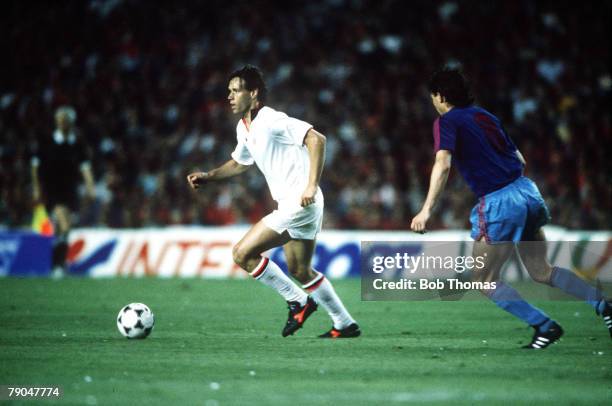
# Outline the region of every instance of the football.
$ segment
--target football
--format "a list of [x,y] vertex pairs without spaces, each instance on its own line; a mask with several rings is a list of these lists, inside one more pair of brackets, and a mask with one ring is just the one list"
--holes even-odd
[[149,308],[149,307],[141,303],[132,303],[123,307],[119,312],[117,319],[117,325],[118,329],[122,335],[130,339],[135,338],[146,338],[152,331],[154,324],[154,315]]

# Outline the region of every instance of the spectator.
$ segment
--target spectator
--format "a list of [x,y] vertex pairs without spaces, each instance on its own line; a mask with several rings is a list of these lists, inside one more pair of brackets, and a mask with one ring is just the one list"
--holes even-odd
[[[611,229],[611,199],[610,168],[605,152],[610,139],[610,44],[592,38],[607,38],[611,3],[604,0],[582,3],[574,8],[553,2],[507,1],[484,3],[472,1],[413,1],[408,9],[403,1],[380,2],[332,0],[305,3],[261,1],[253,14],[251,2],[185,1],[175,4],[134,0],[97,0],[86,2],[52,4],[11,1],[0,20],[0,29],[8,47],[0,78],[0,222],[10,228],[30,223],[29,175],[26,152],[30,145],[43,138],[56,107],[70,101],[76,107],[83,136],[93,148],[92,165],[99,193],[96,204],[81,204],[81,226],[135,227],[181,223],[218,225],[250,222],[272,205],[259,176],[250,175],[223,185],[212,185],[196,204],[183,180],[187,172],[226,161],[236,141],[226,102],[226,72],[247,63],[260,65],[272,87],[270,105],[306,121],[318,123],[329,139],[330,151],[325,171],[326,227],[406,229],[426,188],[432,157],[431,124],[434,118],[426,88],[414,87],[441,63],[463,63],[464,71],[486,92],[478,102],[484,107],[497,112],[528,161],[527,173],[536,179],[549,203],[555,224],[573,228]],[[463,227],[457,213],[473,205],[460,177],[452,175],[439,219],[445,227]]]

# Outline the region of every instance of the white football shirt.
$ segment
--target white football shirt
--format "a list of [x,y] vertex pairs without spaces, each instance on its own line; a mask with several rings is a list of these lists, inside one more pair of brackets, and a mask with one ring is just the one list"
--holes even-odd
[[273,199],[279,202],[293,201],[298,202],[307,185],[309,177],[310,161],[307,148],[303,143],[306,134],[313,126],[306,122],[290,117],[286,114],[265,106],[259,110],[248,131],[242,119],[237,123],[237,145],[230,157],[242,165],[251,165],[255,163],[263,174],[270,190]]

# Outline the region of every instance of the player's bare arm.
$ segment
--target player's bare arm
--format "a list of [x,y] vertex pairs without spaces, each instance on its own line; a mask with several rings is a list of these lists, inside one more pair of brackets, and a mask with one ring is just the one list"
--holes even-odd
[[326,137],[322,134],[311,128],[307,133],[304,139],[304,144],[308,150],[310,162],[310,168],[308,184],[301,197],[301,206],[305,207],[315,202],[315,198],[321,177],[325,159]]
[[235,176],[244,172],[249,168],[249,166],[240,164],[234,160],[230,159],[219,167],[207,172],[195,172],[188,175],[187,180],[189,184],[193,189],[197,189],[205,183],[205,182],[210,181],[223,179]]
[[524,165],[522,166],[526,166],[526,161],[524,157],[520,151],[520,150],[517,149],[516,151],[516,155],[521,163]]
[[441,196],[448,178],[451,166],[451,161],[452,155],[450,151],[446,150],[439,150],[436,154],[434,165],[431,173],[429,190],[424,204],[421,210],[413,219],[411,223],[411,230],[415,232],[422,233],[426,232],[426,225],[436,204]]

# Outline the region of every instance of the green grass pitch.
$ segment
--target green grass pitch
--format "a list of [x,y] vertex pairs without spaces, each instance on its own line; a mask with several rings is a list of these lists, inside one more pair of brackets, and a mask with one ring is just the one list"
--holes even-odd
[[[153,279],[65,279],[61,280],[0,278],[0,384],[37,385],[62,385],[65,392],[60,404],[136,405],[141,404],[180,405],[221,405],[416,404],[609,404],[612,398],[612,345],[603,323],[585,303],[564,301],[541,302],[537,304],[562,324],[566,331],[563,341],[542,352],[518,349],[531,338],[531,330],[487,301],[435,302],[361,302],[359,280],[335,281],[336,289],[361,326],[364,334],[358,339],[330,341],[315,338],[330,327],[330,322],[322,307],[294,337],[283,338],[279,335],[286,318],[286,304],[269,288],[250,280]],[[147,340],[126,340],[116,330],[115,319],[120,307],[131,302],[145,302],[156,314],[156,326]]]

